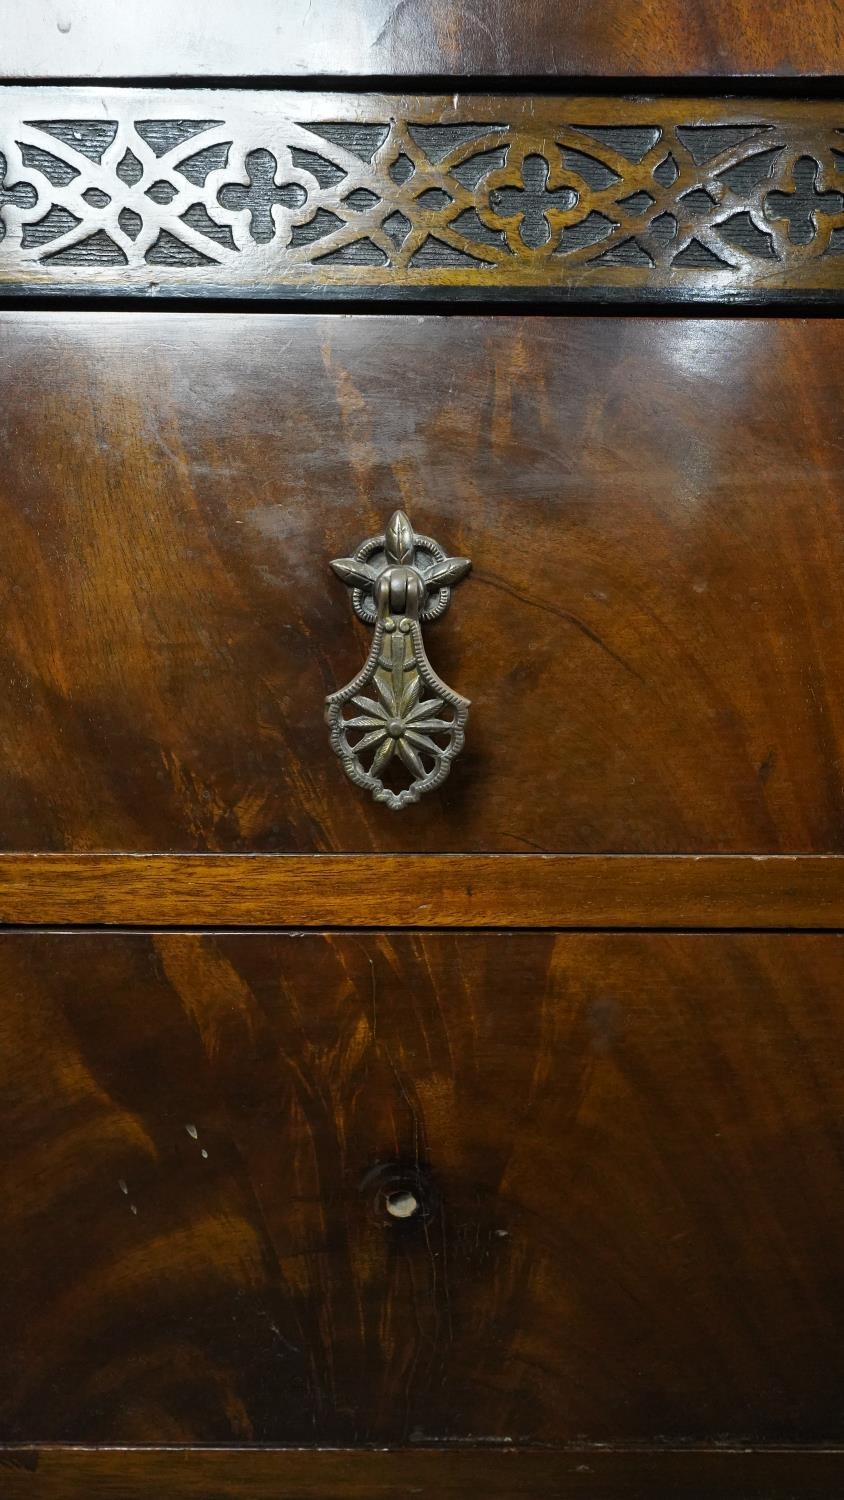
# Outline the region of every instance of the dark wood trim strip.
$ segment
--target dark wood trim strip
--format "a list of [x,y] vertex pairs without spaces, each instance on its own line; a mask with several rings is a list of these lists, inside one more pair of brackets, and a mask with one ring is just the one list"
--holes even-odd
[[827,1500],[841,1492],[844,1479],[844,1451],[837,1449],[715,1450],[523,1450],[493,1446],[489,1448],[380,1450],[176,1449],[82,1448],[0,1449],[0,1487],[5,1500],[194,1500],[300,1500],[403,1500],[409,1495],[441,1499],[478,1495],[490,1500],[580,1500],[656,1500],[662,1496],[682,1496],[684,1500],[795,1500]]
[[582,928],[628,927],[844,929],[844,856],[322,855],[232,855],[8,854],[0,856],[0,922],[18,925],[162,925]]
[[5,232],[0,243],[0,294],[338,297],[616,297],[673,302],[743,301],[795,294],[810,300],[844,293],[844,101],[833,99],[507,95],[424,95],[266,90],[11,87],[0,90],[0,192]]

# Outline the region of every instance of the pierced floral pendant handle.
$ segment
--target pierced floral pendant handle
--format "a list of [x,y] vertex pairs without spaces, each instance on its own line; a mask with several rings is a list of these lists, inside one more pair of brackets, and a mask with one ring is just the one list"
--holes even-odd
[[375,626],[372,647],[362,670],[350,683],[326,698],[326,717],[332,746],[350,779],[392,810],[400,810],[443,783],[463,745],[470,703],[440,680],[427,658],[422,635],[422,622],[440,617],[449,605],[452,588],[472,566],[467,558],[449,557],[432,538],[416,535],[405,512],[395,511],[384,534],[365,540],[351,558],[335,559],[329,566],[352,590],[352,607],[360,619]]

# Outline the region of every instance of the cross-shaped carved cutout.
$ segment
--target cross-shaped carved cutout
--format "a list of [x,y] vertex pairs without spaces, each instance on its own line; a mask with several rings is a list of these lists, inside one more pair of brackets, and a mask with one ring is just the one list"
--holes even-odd
[[5,234],[2,211],[6,204],[10,203],[20,208],[32,208],[37,201],[37,191],[31,184],[22,182],[6,186],[5,181],[7,166],[7,161],[4,155],[0,152],[0,240]]
[[804,156],[799,158],[794,167],[795,188],[792,192],[774,191],[767,193],[765,204],[766,216],[770,219],[785,219],[788,223],[788,238],[793,244],[804,245],[811,243],[817,231],[816,212],[824,212],[832,214],[840,212],[844,203],[844,197],[838,191],[821,192],[816,185],[820,169],[819,164],[811,157]]
[[548,209],[570,209],[577,201],[577,194],[569,187],[550,191],[547,186],[550,171],[548,161],[541,155],[530,155],[525,157],[522,168],[523,188],[510,187],[497,190],[491,196],[490,202],[494,212],[504,218],[521,216],[520,235],[523,243],[530,248],[539,248],[548,242],[551,236],[551,229],[547,214]]
[[268,149],[260,148],[249,152],[244,160],[249,178],[249,187],[239,183],[226,184],[219,190],[218,199],[222,206],[231,210],[249,209],[251,236],[258,243],[267,243],[275,237],[276,229],[272,212],[274,204],[279,203],[289,208],[301,207],[307,195],[299,184],[291,183],[280,186],[276,184],[277,159]]

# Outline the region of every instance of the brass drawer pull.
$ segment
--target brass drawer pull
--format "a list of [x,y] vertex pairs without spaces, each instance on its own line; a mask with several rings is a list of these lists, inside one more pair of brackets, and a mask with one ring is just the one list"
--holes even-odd
[[[396,510],[383,534],[366,539],[351,557],[333,560],[330,565],[339,578],[352,589],[352,606],[359,619],[375,626],[372,646],[362,671],[344,687],[326,698],[326,721],[331,731],[331,743],[351,781],[371,791],[374,799],[396,811],[418,801],[422,794],[442,784],[463,744],[470,703],[440,680],[426,655],[420,622],[439,618],[450,604],[451,589],[472,566],[468,558],[448,557],[437,541],[415,534],[406,513]],[[396,789],[384,783],[384,772],[396,770],[396,756],[410,776],[409,785]],[[365,689],[374,689],[375,697],[368,696]]]

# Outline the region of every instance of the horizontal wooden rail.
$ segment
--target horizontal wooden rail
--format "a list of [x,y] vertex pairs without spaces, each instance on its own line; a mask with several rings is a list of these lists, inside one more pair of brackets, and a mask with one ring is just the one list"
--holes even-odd
[[0,856],[0,923],[28,925],[163,925],[580,928],[627,927],[844,929],[844,856],[333,855],[8,854]]
[[783,296],[835,299],[844,293],[843,104],[836,99],[778,99],[672,96],[411,94],[49,86],[4,89],[0,97],[4,236],[0,244],[0,291],[9,294],[319,297],[558,298],[743,301]]
[[0,1489],[7,1500],[165,1500],[274,1500],[394,1500],[413,1495],[439,1500],[477,1494],[492,1500],[569,1500],[632,1500],[636,1497],[682,1496],[684,1500],[739,1500],[829,1500],[844,1488],[844,1452],[839,1449],[762,1449],[614,1450],[602,1449],[530,1450],[492,1445],[482,1448],[371,1450],[220,1449],[198,1448],[159,1449],[47,1447],[36,1449],[0,1449]]

